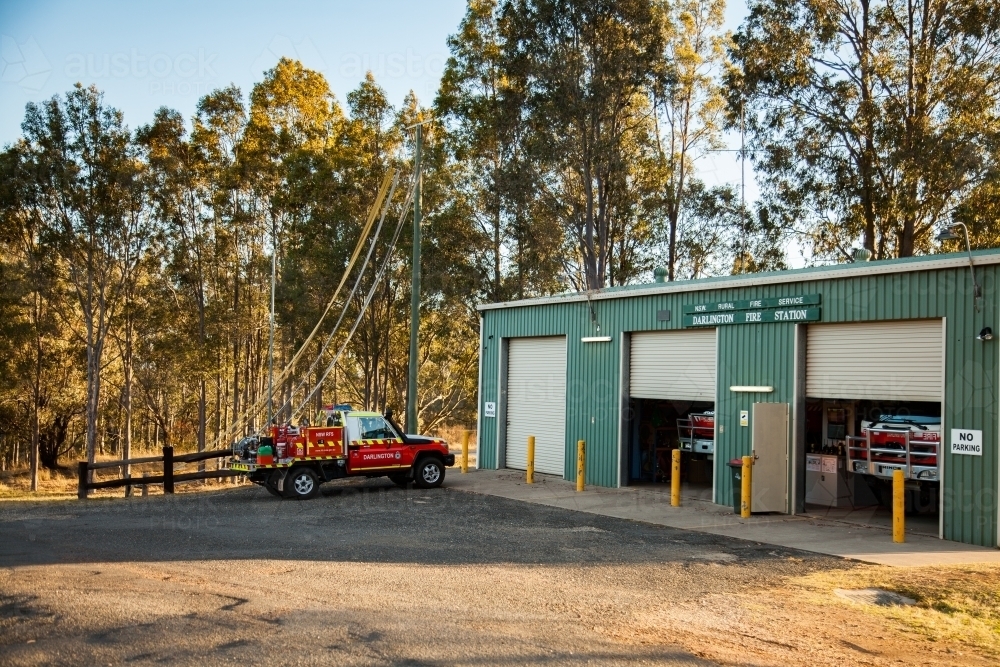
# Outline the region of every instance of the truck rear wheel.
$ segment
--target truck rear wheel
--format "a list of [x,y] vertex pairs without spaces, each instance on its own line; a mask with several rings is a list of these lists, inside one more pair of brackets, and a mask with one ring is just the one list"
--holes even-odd
[[445,475],[445,468],[441,460],[435,457],[429,457],[422,460],[417,466],[414,478],[415,485],[420,488],[435,488],[442,485]]
[[266,490],[273,495],[279,497],[282,495],[278,490],[278,481],[280,478],[280,472],[276,470],[268,474],[268,475],[264,480],[263,485]]
[[287,474],[284,484],[284,492],[286,498],[300,500],[311,499],[317,495],[319,488],[319,482],[315,473],[311,468],[305,467],[294,468]]

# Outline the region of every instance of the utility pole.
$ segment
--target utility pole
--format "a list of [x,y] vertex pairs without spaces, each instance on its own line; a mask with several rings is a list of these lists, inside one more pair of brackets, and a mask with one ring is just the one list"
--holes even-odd
[[272,262],[270,306],[269,331],[269,357],[268,398],[267,423],[264,428],[269,428],[274,416],[273,413],[273,371],[274,349],[275,317],[275,296],[276,274],[276,235],[272,233]]
[[413,222],[411,298],[410,336],[409,347],[408,382],[405,429],[409,433],[418,433],[417,412],[417,381],[418,339],[420,292],[421,250],[421,192],[422,178],[421,173],[422,127],[419,123],[415,129],[415,155],[414,160],[415,186],[413,202],[414,209]]

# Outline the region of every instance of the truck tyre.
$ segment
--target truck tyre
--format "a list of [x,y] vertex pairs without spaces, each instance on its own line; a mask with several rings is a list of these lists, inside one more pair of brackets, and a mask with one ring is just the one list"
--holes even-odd
[[280,472],[276,470],[268,474],[263,483],[264,488],[271,494],[278,497],[282,495],[278,490],[278,481],[280,477]]
[[427,457],[420,461],[417,466],[414,477],[415,485],[420,488],[435,488],[441,486],[445,476],[445,468],[442,461],[435,457]]
[[397,474],[389,475],[389,479],[399,488],[406,489],[411,481],[408,474],[402,473],[404,474]]
[[287,475],[284,482],[284,492],[286,498],[300,500],[311,499],[317,495],[319,488],[319,482],[315,473],[311,468],[305,467],[293,468]]

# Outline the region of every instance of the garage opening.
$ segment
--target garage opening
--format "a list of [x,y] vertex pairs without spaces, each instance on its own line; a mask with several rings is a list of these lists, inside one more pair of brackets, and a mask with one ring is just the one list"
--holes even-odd
[[633,333],[631,337],[628,454],[626,459],[628,484],[670,485],[672,452],[680,449],[682,495],[712,501],[715,442],[716,332],[713,328],[681,331]]
[[939,535],[940,459],[942,437],[943,327],[942,320],[925,320],[809,326],[807,331],[806,370],[805,453],[799,472],[805,478],[805,511],[852,522],[891,527],[892,472],[902,469],[906,479],[907,530],[935,536]]

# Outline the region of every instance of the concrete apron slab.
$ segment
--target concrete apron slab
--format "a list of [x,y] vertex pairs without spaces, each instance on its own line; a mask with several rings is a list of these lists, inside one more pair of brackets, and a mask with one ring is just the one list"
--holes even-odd
[[508,470],[473,470],[463,476],[457,469],[451,469],[445,485],[455,489],[625,519],[737,538],[890,566],[913,566],[1000,563],[1000,550],[942,540],[934,536],[908,532],[905,544],[894,544],[890,528],[828,519],[815,514],[794,516],[777,514],[757,515],[744,521],[728,507],[692,498],[682,498],[682,507],[671,508],[669,490],[628,487],[617,489],[589,486],[584,493],[576,493],[574,484],[553,476],[536,474],[533,486],[524,483],[524,473]]

